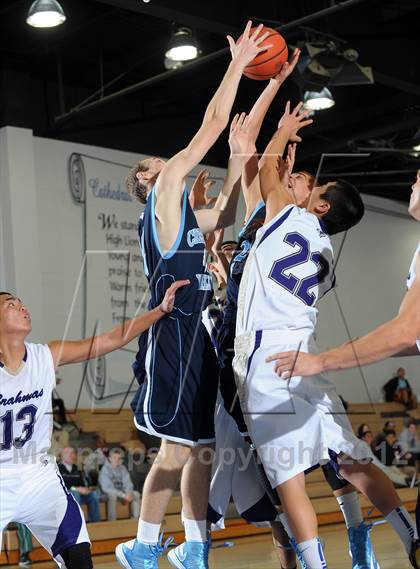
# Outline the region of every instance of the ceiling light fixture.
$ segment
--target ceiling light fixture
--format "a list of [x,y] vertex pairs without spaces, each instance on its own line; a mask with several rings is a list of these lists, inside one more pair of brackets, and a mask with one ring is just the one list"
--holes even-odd
[[324,87],[321,91],[305,91],[303,101],[303,109],[310,111],[317,111],[326,109],[330,108],[335,105],[335,102],[331,92],[328,88]]
[[193,36],[191,29],[186,27],[180,27],[174,34],[169,43],[168,48],[165,54],[166,58],[173,61],[186,61],[194,59],[198,57],[199,52],[196,40]]
[[48,28],[55,27],[63,23],[66,19],[63,9],[57,0],[35,0],[30,7],[26,20],[27,24],[37,28]]

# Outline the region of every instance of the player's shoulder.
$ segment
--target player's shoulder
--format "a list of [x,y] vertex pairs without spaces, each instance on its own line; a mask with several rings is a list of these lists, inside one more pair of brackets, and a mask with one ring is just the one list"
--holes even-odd
[[36,361],[39,363],[48,364],[52,363],[52,356],[50,348],[48,344],[25,342],[25,346],[26,350],[28,363]]

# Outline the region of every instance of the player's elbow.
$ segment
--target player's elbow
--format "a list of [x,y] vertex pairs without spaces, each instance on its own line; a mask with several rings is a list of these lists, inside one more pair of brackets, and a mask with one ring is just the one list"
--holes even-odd
[[417,319],[412,319],[397,317],[396,322],[395,333],[396,341],[398,345],[399,350],[404,350],[410,348],[415,345],[417,340],[420,336],[419,323]]

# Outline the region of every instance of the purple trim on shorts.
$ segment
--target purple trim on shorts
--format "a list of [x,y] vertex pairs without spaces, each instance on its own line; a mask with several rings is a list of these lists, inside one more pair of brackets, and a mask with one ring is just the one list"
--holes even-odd
[[261,345],[262,335],[262,330],[258,330],[256,333],[255,338],[255,343],[254,348],[248,360],[247,369],[247,374],[245,375],[248,375],[252,362],[255,353],[260,346]]

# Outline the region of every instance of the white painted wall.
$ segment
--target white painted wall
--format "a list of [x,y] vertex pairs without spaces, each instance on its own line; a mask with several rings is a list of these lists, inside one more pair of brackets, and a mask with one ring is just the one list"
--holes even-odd
[[[8,127],[0,130],[0,286],[14,288],[24,298],[34,315],[34,329],[30,339],[43,342],[62,336],[80,269],[83,252],[83,209],[73,201],[69,188],[67,167],[70,153],[77,152],[129,165],[135,162],[137,155],[114,150],[34,137],[30,131]],[[337,269],[338,286],[337,293],[352,336],[358,336],[395,315],[405,290],[405,279],[419,236],[419,225],[409,219],[368,211],[365,218],[357,229],[349,233]],[[379,400],[381,386],[392,374],[396,367],[403,365],[407,370],[407,376],[413,383],[420,395],[419,358],[392,359],[363,369],[367,389],[358,369],[334,374],[340,393],[347,399],[353,401]],[[349,340],[334,295],[330,294],[321,302],[318,335],[319,345],[324,348]],[[69,408],[75,402],[83,366],[68,366],[59,370],[63,380],[60,390]],[[78,296],[70,324],[69,337],[78,338],[82,332],[82,306]],[[405,208],[397,203],[375,198],[365,197],[366,204],[394,212],[405,213]],[[237,219],[243,216],[244,206],[241,202]],[[223,175],[223,169],[210,168],[217,175]],[[131,378],[129,374],[131,361],[127,363],[127,383]],[[90,402],[85,397],[81,404],[85,406]],[[334,241],[339,244],[340,237]]]

